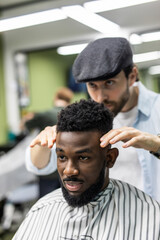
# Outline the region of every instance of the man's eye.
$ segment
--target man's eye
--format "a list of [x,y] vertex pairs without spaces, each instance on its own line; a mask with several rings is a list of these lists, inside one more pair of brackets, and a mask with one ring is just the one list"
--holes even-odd
[[84,156],[80,156],[79,159],[83,161],[85,161],[89,159],[89,157]]
[[66,159],[66,157],[62,155],[56,157],[61,161],[65,161]]

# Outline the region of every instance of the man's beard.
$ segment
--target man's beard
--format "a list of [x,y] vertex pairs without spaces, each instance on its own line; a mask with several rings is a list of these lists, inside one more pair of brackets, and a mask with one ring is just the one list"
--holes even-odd
[[[61,184],[62,192],[65,199],[70,206],[75,207],[80,207],[87,204],[93,200],[98,194],[101,190],[104,184],[105,178],[105,163],[101,171],[97,180],[97,182],[92,185],[86,190],[81,194],[78,196],[73,196],[69,194],[69,193],[63,185],[61,181]],[[68,178],[69,181],[73,181],[77,180],[78,182],[78,179],[74,177],[72,177]]]
[[114,115],[115,116],[120,112],[128,100],[130,95],[128,86],[127,84],[127,88],[126,90],[122,95],[119,101],[117,102],[104,100],[104,105],[110,104],[114,107],[111,109],[110,110]]

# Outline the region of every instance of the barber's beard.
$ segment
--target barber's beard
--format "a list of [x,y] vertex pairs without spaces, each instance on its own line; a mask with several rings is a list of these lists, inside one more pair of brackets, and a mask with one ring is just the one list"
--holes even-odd
[[[65,199],[70,206],[75,207],[80,207],[87,204],[93,200],[98,194],[101,190],[104,184],[105,178],[105,163],[100,173],[96,183],[92,185],[85,191],[80,195],[78,196],[73,196],[69,194],[69,193],[63,185],[61,182],[61,184],[62,192]],[[72,181],[72,178],[71,176],[70,181]],[[73,178],[74,180],[75,178],[75,177]]]
[[129,99],[130,95],[129,90],[129,88],[127,84],[127,88],[126,90],[121,96],[118,102],[112,101],[110,101],[104,100],[104,105],[110,104],[112,105],[112,109],[109,110],[114,114],[115,117],[120,111],[121,111]]

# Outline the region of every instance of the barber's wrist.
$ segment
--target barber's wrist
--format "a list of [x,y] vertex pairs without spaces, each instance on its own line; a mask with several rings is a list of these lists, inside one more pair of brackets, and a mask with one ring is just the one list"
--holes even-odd
[[156,157],[160,159],[160,134],[157,135],[157,140],[155,144],[157,145],[157,146],[156,150],[152,151],[149,152],[154,155]]

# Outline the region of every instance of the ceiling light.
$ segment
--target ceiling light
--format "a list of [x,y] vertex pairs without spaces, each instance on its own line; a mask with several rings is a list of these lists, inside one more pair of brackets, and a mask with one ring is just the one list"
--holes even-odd
[[131,34],[130,39],[130,43],[134,45],[143,43],[144,42],[149,42],[156,41],[160,40],[160,31],[156,31],[158,32],[153,32],[141,34],[142,35],[135,34]]
[[158,32],[154,32],[142,34],[140,36],[143,42],[149,42],[153,41],[160,40],[160,31],[156,31]]
[[137,45],[142,43],[142,40],[140,35],[136,34],[131,34],[130,38],[129,39],[130,43],[133,45]]
[[133,61],[136,63],[138,63],[148,61],[155,60],[160,58],[160,51],[155,51],[151,52],[143,53],[139,54],[135,54],[133,57]]
[[74,6],[62,7],[62,9],[67,16],[81,23],[102,33],[109,34],[111,35],[109,36],[115,36],[115,34],[119,35],[120,27],[116,24],[102,17],[87,10],[81,6],[79,5],[72,5]]
[[81,52],[87,45],[89,43],[84,43],[86,44],[79,44],[67,46],[59,47],[57,50],[58,54],[62,55],[66,55],[77,54]]
[[84,3],[84,7],[89,10],[96,13],[101,12],[117,9],[127,7],[136,5],[143,4],[150,2],[156,1],[158,0],[115,0],[109,1],[103,0],[99,1],[101,0],[97,1],[93,1]]
[[68,17],[59,9],[52,9],[54,10],[50,10],[34,13],[30,14],[16,17],[11,18],[2,20],[0,20],[0,32],[16,29],[22,28],[26,27],[40,24],[45,23],[51,22],[64,19]]
[[148,72],[150,73],[148,74],[155,75],[160,74],[160,65],[156,65],[158,66],[154,66],[150,67]]

